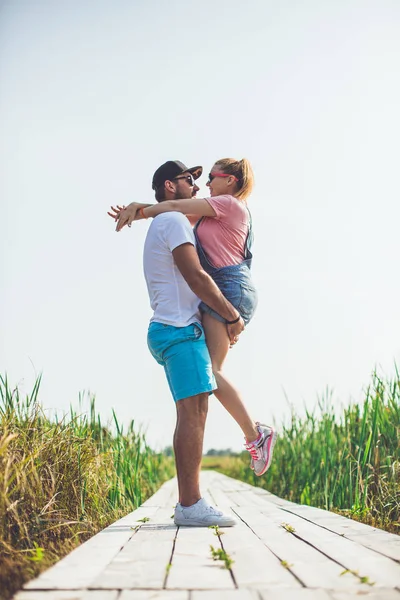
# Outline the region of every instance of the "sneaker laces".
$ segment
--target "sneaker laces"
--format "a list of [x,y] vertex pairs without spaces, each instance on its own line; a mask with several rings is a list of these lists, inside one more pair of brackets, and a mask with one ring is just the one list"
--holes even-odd
[[262,435],[260,439],[255,441],[246,443],[245,446],[246,450],[248,450],[253,460],[256,461],[262,458],[263,455],[262,450],[262,446],[265,439],[265,435]]
[[[204,503],[202,506],[202,510],[205,512],[214,516],[221,516],[223,513],[220,511],[216,509],[211,505],[207,503]],[[193,509],[193,506],[189,506],[191,507],[183,507],[183,509],[184,511],[188,509]]]
[[208,505],[206,508],[206,512],[207,512],[215,516],[221,516],[223,513],[214,508],[212,505]]
[[255,461],[259,460],[262,456],[262,451],[261,447],[258,447],[253,444],[250,443],[245,445],[246,450],[250,452],[252,459]]

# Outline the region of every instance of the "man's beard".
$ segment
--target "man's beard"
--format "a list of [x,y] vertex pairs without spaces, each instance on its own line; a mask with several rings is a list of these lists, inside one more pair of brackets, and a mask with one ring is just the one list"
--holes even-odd
[[[177,190],[174,197],[174,200],[184,199],[188,198],[187,192],[185,195],[185,192],[178,190]],[[194,197],[197,192],[192,192],[192,196],[190,197]]]

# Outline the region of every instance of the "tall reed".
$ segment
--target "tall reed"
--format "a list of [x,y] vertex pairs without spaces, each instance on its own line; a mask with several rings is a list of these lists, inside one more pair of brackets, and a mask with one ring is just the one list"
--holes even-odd
[[272,464],[266,475],[258,478],[249,468],[249,456],[246,452],[239,457],[221,463],[219,470],[257,486],[265,487],[274,494],[290,500],[331,510],[338,510],[369,523],[395,531],[400,531],[400,378],[396,368],[395,376],[389,380],[384,380],[375,372],[361,404],[353,404],[345,408],[338,414],[329,395],[319,403],[315,411],[307,411],[303,418],[293,412],[289,424],[278,428],[279,435],[275,448]]
[[133,421],[125,430],[113,414],[115,432],[104,425],[96,411],[93,397],[88,414],[71,410],[69,415],[60,418],[48,419],[39,402],[40,376],[36,381],[31,393],[22,398],[17,387],[12,389],[6,377],[0,377],[0,598],[7,598],[27,580],[54,562],[82,541],[139,505],[165,480],[175,475],[172,459],[153,452],[148,446],[143,435],[135,430]]

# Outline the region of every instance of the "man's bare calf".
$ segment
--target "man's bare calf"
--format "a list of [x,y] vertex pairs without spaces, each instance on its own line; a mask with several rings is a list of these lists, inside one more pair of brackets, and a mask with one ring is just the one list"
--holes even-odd
[[208,409],[208,393],[204,393],[198,395],[183,399],[176,402],[177,416],[177,421],[174,436],[174,447],[179,493],[179,502],[184,506],[190,506],[196,503],[201,497],[199,481],[203,448],[204,431]]

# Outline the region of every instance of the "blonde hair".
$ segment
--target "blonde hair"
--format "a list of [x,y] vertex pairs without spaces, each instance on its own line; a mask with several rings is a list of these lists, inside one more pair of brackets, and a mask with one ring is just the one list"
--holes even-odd
[[216,161],[215,165],[224,173],[234,175],[238,180],[237,187],[238,185],[238,191],[234,194],[237,199],[246,201],[252,191],[254,184],[254,176],[252,168],[248,159],[244,158],[238,161],[231,158],[225,158]]

